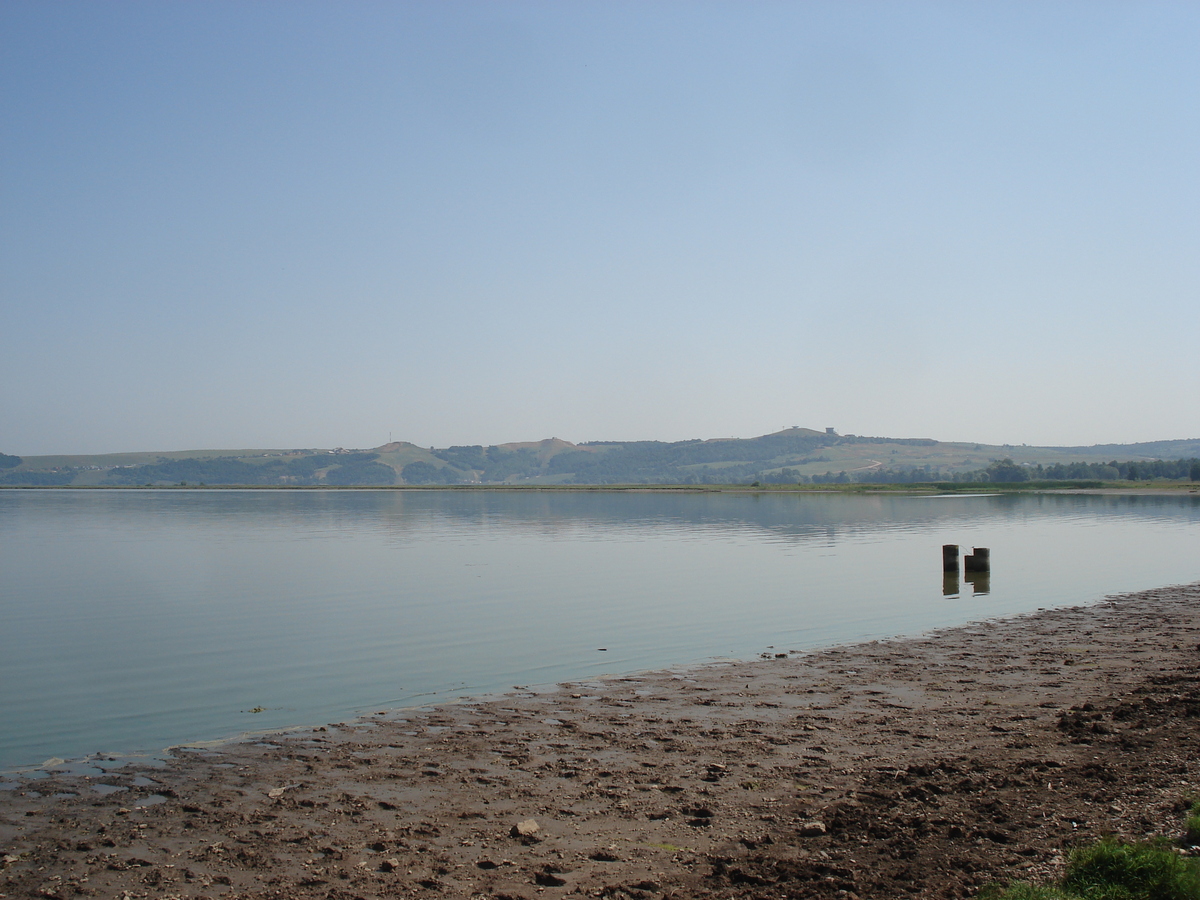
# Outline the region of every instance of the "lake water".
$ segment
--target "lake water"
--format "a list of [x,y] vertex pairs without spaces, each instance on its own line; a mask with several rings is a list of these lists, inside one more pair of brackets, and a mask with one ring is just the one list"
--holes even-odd
[[[1140,496],[1047,495],[944,497],[882,495],[614,493],[594,492],[184,491],[0,491],[0,770],[99,753],[157,752],[170,744],[226,737],[246,731],[331,722],[362,712],[587,677],[919,632],[972,620],[1093,601],[1107,594],[1200,580],[1200,495]],[[944,594],[941,544],[990,547],[993,567],[988,593]]]

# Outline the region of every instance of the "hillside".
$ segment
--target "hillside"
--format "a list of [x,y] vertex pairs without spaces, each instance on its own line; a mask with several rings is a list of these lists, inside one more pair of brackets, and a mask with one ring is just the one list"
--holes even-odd
[[629,484],[780,483],[865,480],[909,482],[974,477],[999,460],[1011,460],[1018,471],[1031,477],[1133,479],[1182,476],[1154,461],[1200,458],[1200,439],[1071,447],[1035,447],[844,435],[796,427],[749,439],[731,438],[669,442],[651,441],[574,443],[555,438],[540,441],[425,449],[404,441],[364,450],[327,449],[217,450],[19,457],[0,455],[0,485],[69,486],[199,485],[233,484],[275,486],[501,484]]

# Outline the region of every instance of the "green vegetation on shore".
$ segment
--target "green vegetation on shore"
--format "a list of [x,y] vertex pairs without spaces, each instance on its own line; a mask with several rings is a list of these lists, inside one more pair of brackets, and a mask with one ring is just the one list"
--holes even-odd
[[587,487],[728,488],[847,490],[991,490],[1180,485],[1200,480],[1200,440],[1083,448],[1036,448],[855,436],[795,427],[755,438],[677,441],[593,442],[578,445],[556,439],[523,443],[422,448],[402,441],[367,450],[264,450],[113,454],[100,456],[17,457],[0,454],[0,485],[41,487],[168,486],[350,487],[359,486],[458,487],[467,486]]
[[[981,900],[1200,900],[1200,857],[1183,857],[1168,840],[1129,843],[1109,838],[1093,845],[1076,849],[1070,853],[1064,873],[1056,883],[1048,886],[1016,881],[1006,887],[995,886],[980,893]],[[1193,847],[1200,844],[1200,801],[1191,802],[1180,843]]]
[[1197,488],[1183,484],[1164,482],[1027,482],[1014,485],[942,483],[800,485],[716,484],[606,484],[602,485],[568,484],[433,484],[422,485],[338,484],[332,481],[313,484],[224,484],[185,482],[129,485],[87,484],[0,484],[0,490],[34,490],[47,488],[81,490],[231,490],[243,489],[299,491],[314,490],[337,490],[473,492],[651,492],[773,494],[930,494],[1010,494],[1052,491],[1101,491],[1147,493],[1197,492]]
[[256,464],[233,458],[161,460],[157,464],[119,468],[109,474],[108,483],[120,485],[136,485],[166,483],[175,484],[312,485],[323,483],[340,485],[395,484],[396,475],[393,469],[375,462],[379,455],[374,453],[324,453],[271,458]]
[[1200,800],[1192,803],[1188,816],[1185,822],[1185,831],[1184,838],[1186,842],[1193,846],[1200,845]]
[[1125,843],[1110,839],[1071,853],[1064,875],[1055,885],[1046,886],[1018,882],[1003,889],[995,888],[981,894],[981,900],[1200,900],[1200,859],[1184,857],[1167,845],[1159,843]]

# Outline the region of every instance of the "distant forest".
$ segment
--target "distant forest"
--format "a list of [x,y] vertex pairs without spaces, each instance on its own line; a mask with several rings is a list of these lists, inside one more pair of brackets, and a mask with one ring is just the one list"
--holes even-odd
[[114,469],[109,477],[109,483],[132,485],[168,482],[174,484],[314,485],[322,483],[340,485],[389,485],[397,482],[394,468],[375,462],[378,453],[354,453],[336,454],[322,453],[286,459],[272,459],[262,463],[249,463],[230,458],[162,460],[157,464]]
[[[831,444],[826,435],[782,434],[753,439],[712,442],[636,442],[616,444],[598,443],[582,445],[590,449],[568,450],[556,455],[540,468],[534,451],[477,446],[457,446],[431,452],[446,465],[438,466],[424,461],[409,463],[401,472],[405,484],[497,483],[516,476],[548,475],[565,484],[745,484],[803,484],[848,483],[905,484],[938,482],[1009,483],[1028,481],[1142,481],[1189,478],[1200,482],[1200,459],[1160,460],[1023,466],[1005,458],[978,470],[952,473],[935,467],[880,468],[805,475],[793,466],[827,461],[821,450]],[[882,442],[886,439],[852,438],[853,442]],[[787,458],[790,465],[770,467],[781,458]],[[934,444],[930,441],[911,440],[908,444]]]
[[[865,452],[880,455],[911,452],[911,459],[944,459],[935,440],[873,438],[796,428],[755,438],[726,440],[595,442],[578,445],[549,441],[531,445],[486,446],[474,445],[427,449],[398,444],[371,451],[289,451],[245,456],[166,458],[140,465],[87,465],[38,468],[35,461],[0,453],[0,485],[57,486],[75,484],[142,486],[167,485],[338,486],[488,484],[528,484],[595,485],[618,484],[867,484],[1067,482],[1182,480],[1200,481],[1200,458],[1032,464],[1000,459],[971,471],[939,465],[861,465],[863,450],[847,455],[846,445],[881,445]],[[845,466],[849,457],[860,467],[836,472],[832,465]],[[832,464],[824,474],[812,474],[826,463]]]
[[[375,462],[378,453],[321,453],[285,459],[270,459],[261,463],[250,463],[234,458],[207,458],[161,459],[154,464],[113,468],[107,472],[104,483],[112,485],[199,485],[203,484],[270,485],[392,485],[398,481],[394,468]],[[0,484],[46,486],[71,484],[79,470],[64,468],[47,472],[6,472],[0,475]]]
[[496,446],[483,447],[479,445],[466,446],[454,446],[441,450],[430,450],[434,456],[446,462],[446,466],[440,467],[428,462],[419,461],[408,464],[400,471],[405,483],[417,485],[460,483],[465,481],[502,482],[513,476],[525,476],[540,474],[541,468],[536,452],[525,448],[513,450]]
[[951,474],[941,472],[927,467],[903,470],[881,469],[865,472],[818,475],[811,478],[810,483],[843,483],[858,482],[883,484],[945,482],[968,483],[1012,483],[1030,481],[1140,481],[1189,479],[1200,482],[1200,459],[1188,459],[1092,463],[1078,462],[1049,465],[1021,466],[1008,459],[999,460],[982,469]]
[[755,480],[796,482],[804,479],[797,473],[783,477],[777,472],[762,474],[781,458],[794,465],[828,460],[819,451],[838,443],[882,443],[922,446],[937,445],[934,440],[869,438],[822,434],[802,428],[754,438],[711,441],[686,441],[592,442],[558,453],[541,465],[535,452],[527,449],[514,450],[495,446],[453,446],[443,450],[431,449],[431,453],[446,464],[442,467],[426,462],[409,463],[400,473],[407,484],[431,484],[477,482],[501,482],[509,478],[542,476],[564,484],[739,484]]

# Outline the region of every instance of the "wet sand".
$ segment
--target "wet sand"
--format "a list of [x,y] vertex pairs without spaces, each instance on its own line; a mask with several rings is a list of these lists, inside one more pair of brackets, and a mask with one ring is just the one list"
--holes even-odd
[[373,716],[362,721],[177,754],[163,766],[126,767],[88,778],[56,774],[0,792],[0,897],[185,898],[559,897],[968,897],[989,881],[1048,876],[1070,847],[1110,832],[1130,838],[1180,835],[1184,798],[1200,791],[1200,584],[1109,598],[1098,604],[943,630],[918,638],[856,645],[758,660],[561,685],[555,689]]

